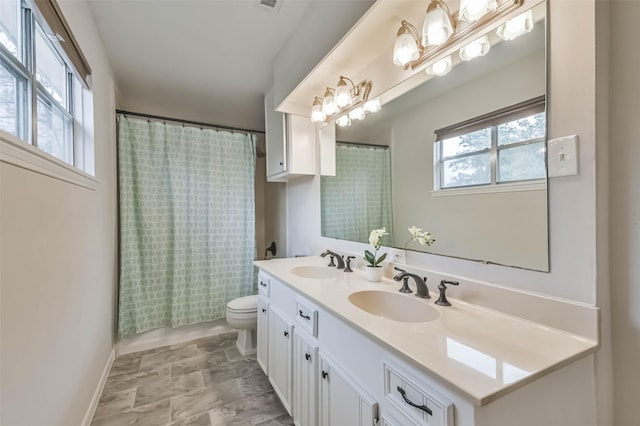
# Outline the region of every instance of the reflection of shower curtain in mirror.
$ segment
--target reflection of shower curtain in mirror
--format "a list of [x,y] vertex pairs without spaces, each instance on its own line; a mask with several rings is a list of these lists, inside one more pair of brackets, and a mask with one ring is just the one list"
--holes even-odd
[[[336,177],[323,176],[321,184],[322,236],[354,241],[367,242],[371,230],[384,227],[392,234],[391,185],[390,176],[390,157],[388,147],[377,147],[353,144],[336,143]],[[393,239],[391,235],[384,237],[383,244],[388,246]]]
[[255,136],[132,118],[125,115],[118,118],[119,153],[120,253],[119,335],[127,335],[161,327],[175,327],[224,317],[227,300],[249,294],[253,288],[255,245],[254,177],[255,171]]

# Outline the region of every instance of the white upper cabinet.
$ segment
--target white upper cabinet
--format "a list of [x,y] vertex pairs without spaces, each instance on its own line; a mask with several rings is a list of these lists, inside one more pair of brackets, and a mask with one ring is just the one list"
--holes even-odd
[[286,181],[292,178],[307,175],[315,175],[317,171],[316,142],[316,127],[308,118],[291,114],[285,114],[275,111],[275,107],[272,92],[268,92],[265,98],[266,159],[267,180],[274,182]]

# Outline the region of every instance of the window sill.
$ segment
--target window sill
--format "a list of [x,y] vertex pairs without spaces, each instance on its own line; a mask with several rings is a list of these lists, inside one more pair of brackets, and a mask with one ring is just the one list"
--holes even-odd
[[546,180],[536,180],[530,182],[484,186],[460,188],[453,189],[435,190],[430,192],[432,196],[437,197],[453,196],[476,195],[491,193],[520,192],[525,191],[539,191],[548,189]]
[[9,164],[82,187],[95,191],[100,182],[94,177],[58,159],[51,155],[32,146],[10,134],[0,131],[0,161]]

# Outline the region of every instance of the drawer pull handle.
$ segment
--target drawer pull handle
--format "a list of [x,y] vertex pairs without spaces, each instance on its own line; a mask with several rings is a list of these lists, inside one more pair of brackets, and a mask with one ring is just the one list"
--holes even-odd
[[265,313],[266,313],[266,308],[262,308],[262,312]]
[[288,337],[289,336],[289,332],[288,331],[284,331],[283,333],[285,337]]
[[326,379],[328,375],[328,373],[326,371],[322,370],[321,374],[323,379]]
[[262,287],[267,287],[267,284],[261,281],[260,284]]
[[432,410],[425,405],[419,405],[413,402],[407,398],[405,390],[398,386],[397,389],[398,391],[401,395],[405,403],[406,403],[411,406],[419,409],[426,412],[428,415],[432,415]]
[[308,315],[304,315],[303,311],[301,310],[299,310],[299,316],[307,320],[309,320],[312,318]]
[[311,356],[309,353],[306,353],[305,356],[305,358],[307,361],[310,360]]

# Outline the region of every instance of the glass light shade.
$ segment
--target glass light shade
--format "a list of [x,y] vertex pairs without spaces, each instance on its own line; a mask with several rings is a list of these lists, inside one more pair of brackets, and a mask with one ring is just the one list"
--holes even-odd
[[335,103],[339,108],[343,108],[352,103],[352,99],[349,86],[347,85],[345,81],[341,79],[336,89],[335,96]]
[[522,14],[515,17],[502,24],[497,30],[497,35],[504,40],[512,40],[522,35],[531,31],[533,27],[533,18],[532,11],[528,10]]
[[473,41],[460,49],[459,53],[461,59],[465,61],[469,61],[475,58],[486,55],[490,49],[490,45],[489,41],[488,36],[485,35]]
[[459,13],[459,19],[468,22],[474,22],[478,20],[488,13],[495,11],[497,7],[497,3],[496,0],[461,0],[460,8]]
[[348,115],[342,115],[344,116],[340,116],[336,121],[336,124],[341,127],[345,127],[350,126],[351,122]]
[[314,122],[321,122],[325,120],[327,115],[323,113],[322,109],[322,105],[318,102],[314,102],[314,103],[311,109],[311,121]]
[[427,10],[422,32],[422,46],[439,46],[445,43],[453,34],[454,30],[453,21],[446,5],[439,0],[432,0]]
[[349,112],[348,116],[350,120],[363,120],[365,117],[365,111],[362,107],[358,107]]
[[426,69],[427,74],[432,75],[439,76],[443,76],[449,73],[452,68],[452,61],[451,56],[448,56],[431,65],[431,66]]
[[366,112],[374,113],[377,112],[381,109],[380,101],[377,97],[376,99],[370,100],[364,103],[363,108]]
[[322,103],[322,112],[327,116],[335,114],[338,110],[338,108],[336,104],[335,105],[334,95],[331,93],[327,92],[323,98]]
[[409,63],[418,59],[419,57],[419,51],[416,39],[408,32],[399,33],[404,30],[401,28],[394,44],[393,63],[397,66],[402,67]]

